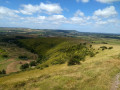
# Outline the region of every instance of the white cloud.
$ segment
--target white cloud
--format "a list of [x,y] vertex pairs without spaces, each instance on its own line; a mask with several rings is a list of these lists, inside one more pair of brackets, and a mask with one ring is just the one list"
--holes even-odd
[[58,14],[62,12],[63,10],[60,6],[59,4],[48,4],[40,3],[40,5],[32,5],[30,4],[26,5],[22,5],[23,9],[19,11],[22,13],[28,15],[32,15],[34,13],[40,13],[41,12],[49,14]]
[[94,14],[96,16],[105,17],[106,18],[111,17],[117,15],[117,11],[116,11],[114,6],[109,6],[111,7],[108,7],[102,10],[100,9],[95,11]]
[[102,3],[109,3],[116,2],[120,1],[120,0],[95,0]]
[[43,16],[39,16],[37,17],[25,17],[23,20],[23,22],[32,23],[34,24],[39,23],[44,23],[45,22],[47,17]]
[[5,16],[10,17],[18,17],[17,13],[19,13],[19,11],[10,9],[5,7],[0,7],[0,17],[7,17]]
[[96,25],[101,25],[112,24],[110,23],[115,24],[119,22],[117,19],[109,19],[107,20],[100,20],[95,22]]
[[65,17],[62,15],[51,15],[53,16],[49,16],[46,20],[50,23],[54,24],[58,24],[57,25],[62,23],[66,23],[67,21],[66,17]]
[[62,15],[53,15],[48,18],[50,20],[65,20],[66,18]]
[[19,11],[24,14],[31,15],[36,12],[38,11],[39,13],[41,11],[39,7],[40,6],[35,5],[37,6],[34,6],[30,4],[26,5],[22,5],[22,7],[25,9]]
[[73,15],[77,17],[78,16],[84,16],[84,13],[79,10],[77,10],[75,14]]
[[[58,12],[56,8],[54,9],[55,8],[48,9],[48,7],[44,6],[44,5],[48,5],[50,7],[48,4],[44,4],[43,6],[41,9],[40,5],[33,5],[29,4],[27,5],[23,5],[24,8],[23,11],[19,10],[21,11],[11,9],[4,7],[0,7],[0,24],[1,26],[4,25],[3,22],[6,23],[6,25],[16,26],[20,27],[21,26],[36,28],[42,28],[40,27],[49,28],[61,28],[57,26],[63,25],[65,28],[67,24],[69,26],[72,27],[72,26],[76,28],[77,27],[91,27],[100,26],[104,26],[109,25],[107,26],[113,25],[113,26],[120,23],[120,21],[117,17],[113,17],[116,16],[118,14],[114,6],[110,6],[103,9],[99,9],[95,11],[94,11],[92,16],[85,16],[84,12],[80,11],[82,10],[77,10],[73,16],[74,17],[66,17],[62,14],[57,14],[62,12],[62,9]],[[36,13],[41,13],[39,14],[48,13],[49,15],[42,16],[42,15],[35,16]],[[20,12],[24,13],[25,14],[29,14],[27,15],[29,16],[22,16],[18,16]],[[54,4],[51,4],[49,5],[53,5]],[[33,15],[31,16],[30,17],[29,15]],[[56,4],[55,5],[59,5],[57,4]],[[51,14],[52,12],[52,16]]]
[[88,3],[90,1],[88,0],[76,0],[77,2],[81,2],[80,1],[84,3]]
[[40,5],[40,9],[50,14],[53,13],[57,13],[58,14],[62,12],[64,10],[57,4],[47,4],[41,3]]
[[86,21],[82,18],[78,17],[72,17],[71,19],[72,23],[75,23],[80,24]]

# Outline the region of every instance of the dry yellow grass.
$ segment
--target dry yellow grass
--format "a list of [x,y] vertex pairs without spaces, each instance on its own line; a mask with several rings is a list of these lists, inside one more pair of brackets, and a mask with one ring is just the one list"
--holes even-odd
[[113,49],[109,50],[99,51],[101,53],[99,53],[94,57],[91,58],[89,57],[86,58],[86,61],[82,62],[82,64],[81,65],[69,66],[66,64],[51,66],[42,70],[37,69],[23,72],[18,73],[3,77],[0,78],[0,89],[3,90],[24,90],[22,89],[29,90],[69,90],[110,90],[111,84],[112,84],[112,80],[115,75],[120,72],[120,60],[113,58],[113,56],[115,56],[119,54],[120,52],[120,46],[118,45],[108,45],[96,44],[98,45],[93,45],[96,49],[101,46],[105,46],[110,47],[108,46],[113,46]]

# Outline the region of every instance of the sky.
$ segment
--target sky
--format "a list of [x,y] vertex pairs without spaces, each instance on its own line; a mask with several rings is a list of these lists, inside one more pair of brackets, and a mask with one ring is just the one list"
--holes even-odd
[[73,30],[77,30],[81,32],[90,32],[109,33],[120,33],[120,0],[0,0],[0,27],[22,27],[36,29],[56,29]]

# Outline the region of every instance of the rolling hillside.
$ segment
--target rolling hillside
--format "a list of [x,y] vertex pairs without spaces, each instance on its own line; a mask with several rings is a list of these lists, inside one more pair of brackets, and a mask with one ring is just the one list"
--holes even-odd
[[[64,42],[60,43],[52,48],[47,49],[47,52],[44,54],[48,56],[47,61],[46,61],[39,65],[35,68],[31,70],[28,69],[28,70],[11,74],[0,78],[0,89],[9,90],[24,90],[22,89],[31,90],[39,90],[37,89],[44,90],[68,90],[81,90],[79,89],[86,90],[109,90],[116,85],[114,85],[114,78],[120,71],[120,62],[119,58],[120,46],[116,44],[93,44],[92,47],[94,50],[94,52],[99,52],[94,56],[92,57],[88,56],[90,55],[86,56],[85,61],[81,61],[80,63],[82,64],[76,65],[68,66],[68,60],[71,58],[64,56],[67,54],[63,53],[62,53],[58,50],[62,50],[63,47],[65,51],[65,49],[66,45],[70,45],[70,47],[76,45],[82,41],[78,42],[79,40],[77,39],[75,44],[75,38],[74,41],[73,39],[74,43],[73,42],[69,43],[70,42]],[[65,63],[59,64],[61,63],[51,64],[55,61],[58,60],[62,60],[65,59],[66,61]],[[104,46],[108,47],[113,47],[113,49],[107,49],[103,50],[99,48]],[[80,50],[77,49],[73,49],[75,50],[74,54]],[[62,59],[59,58],[63,57],[62,58]],[[89,43],[88,46],[89,48]]]

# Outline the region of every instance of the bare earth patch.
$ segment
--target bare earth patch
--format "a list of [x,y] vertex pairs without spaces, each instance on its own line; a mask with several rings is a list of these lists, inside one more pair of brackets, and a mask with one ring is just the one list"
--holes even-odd
[[16,61],[11,63],[7,66],[6,73],[8,74],[12,72],[16,72],[19,71],[17,67],[17,65],[21,65],[26,63],[30,63],[30,60],[26,61],[21,61],[23,60],[19,61]]

